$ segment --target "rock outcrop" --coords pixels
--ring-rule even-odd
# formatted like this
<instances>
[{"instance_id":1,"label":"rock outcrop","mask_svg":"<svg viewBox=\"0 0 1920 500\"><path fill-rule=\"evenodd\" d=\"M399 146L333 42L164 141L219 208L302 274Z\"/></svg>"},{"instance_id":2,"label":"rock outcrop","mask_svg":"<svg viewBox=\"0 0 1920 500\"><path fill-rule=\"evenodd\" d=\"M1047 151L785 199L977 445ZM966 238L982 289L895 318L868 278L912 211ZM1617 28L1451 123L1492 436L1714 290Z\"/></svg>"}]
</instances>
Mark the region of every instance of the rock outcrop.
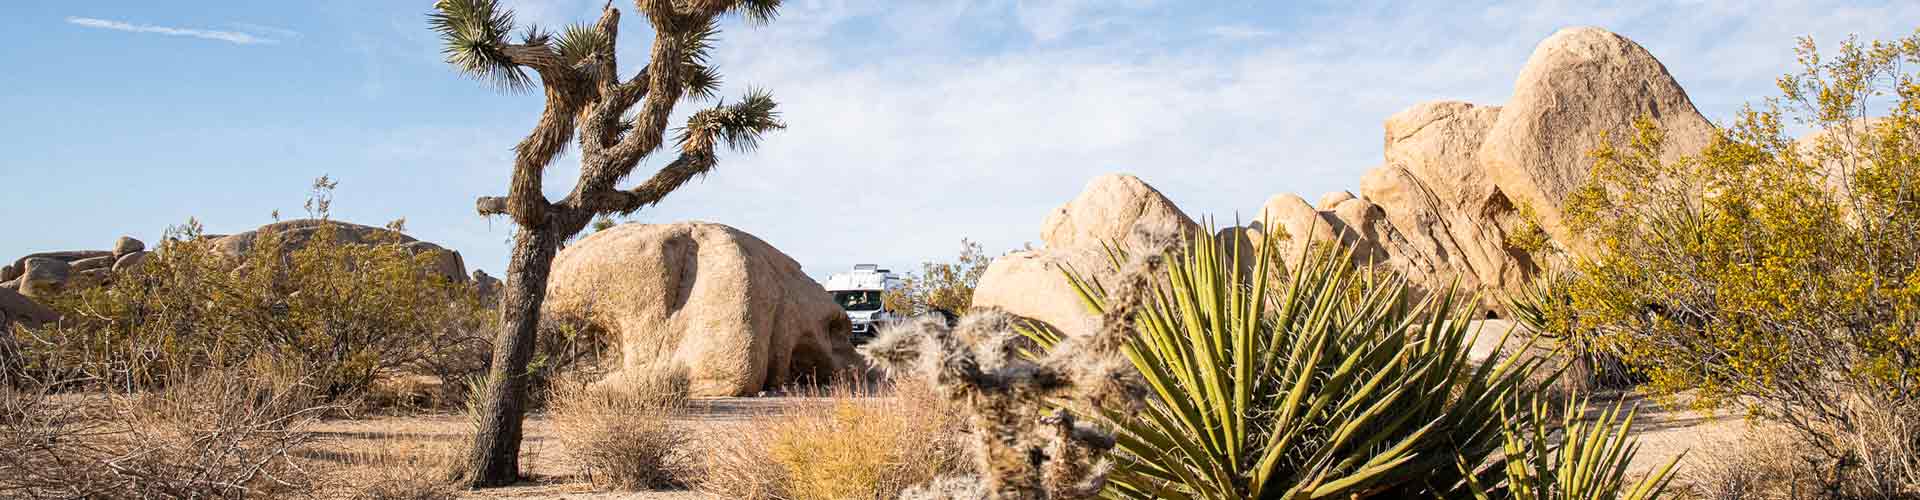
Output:
<instances>
[{"instance_id":1,"label":"rock outcrop","mask_svg":"<svg viewBox=\"0 0 1920 500\"><path fill-rule=\"evenodd\" d=\"M1513 95L1489 130L1477 154L1487 176L1512 202L1532 207L1538 218L1537 223L1558 243L1579 254L1586 246L1565 226L1562 202L1587 180L1593 161L1587 154L1601 144L1603 132L1616 140L1631 139L1637 119L1648 118L1666 133L1665 160L1698 153L1716 134L1714 126L1696 110L1684 90L1657 59L1635 42L1597 27L1563 28L1539 44L1518 77Z\"/></svg>"},{"instance_id":2,"label":"rock outcrop","mask_svg":"<svg viewBox=\"0 0 1920 500\"><path fill-rule=\"evenodd\" d=\"M19 291L22 295L40 298L51 297L64 291L68 280L73 274L71 265L67 262L52 258L40 257L26 258L23 264L25 271L19 279Z\"/></svg>"},{"instance_id":3,"label":"rock outcrop","mask_svg":"<svg viewBox=\"0 0 1920 500\"><path fill-rule=\"evenodd\" d=\"M302 247L324 228L332 227L334 241L343 244L390 244L401 245L416 255L431 252L435 257L435 271L453 281L463 282L469 279L460 253L423 241L393 230L336 221L316 219L297 219L264 225L256 229L230 235L209 238L220 252L236 257L248 254L262 233L278 234L282 238L284 250L291 251Z\"/></svg>"},{"instance_id":4,"label":"rock outcrop","mask_svg":"<svg viewBox=\"0 0 1920 500\"><path fill-rule=\"evenodd\" d=\"M621 366L602 383L615 384L653 370L687 370L695 396L743 396L774 389L805 376L828 377L859 364L849 338L851 322L826 291L803 272L799 263L760 239L732 227L699 221L668 224L626 224L599 231L569 246L555 258L544 313L555 318L582 320L616 338Z\"/></svg>"},{"instance_id":5,"label":"rock outcrop","mask_svg":"<svg viewBox=\"0 0 1920 500\"><path fill-rule=\"evenodd\" d=\"M1338 241L1352 247L1355 264L1387 267L1405 274L1416 294L1457 284L1464 293L1478 293L1487 310L1503 311L1505 294L1526 284L1543 264L1509 243L1513 235L1538 223L1558 250L1577 256L1587 248L1565 225L1561 208L1567 196L1584 184L1594 162L1588 155L1606 136L1620 141L1633 136L1637 119L1646 117L1665 132L1668 158L1698 153L1717 133L1658 60L1633 41L1598 28L1565 28L1540 43L1518 76L1512 98L1503 107L1448 101L1417 104L1384 120L1383 163L1364 174L1358 190L1324 193L1314 205L1296 194L1282 193L1268 199L1248 227L1223 230L1220 237L1255 240L1266 234L1282 235L1290 265L1312 245ZM976 290L975 302L1068 328L1089 317L1059 275L1059 269L1105 270L1104 252L1087 251L1087 242L1115 238L1143 220L1165 219L1179 210L1135 178L1109 175L1095 180L1081 196L1047 218L1045 251L1012 253L995 261ZM1524 220L1521 207L1530 207L1536 220Z\"/></svg>"},{"instance_id":6,"label":"rock outcrop","mask_svg":"<svg viewBox=\"0 0 1920 500\"><path fill-rule=\"evenodd\" d=\"M1200 227L1161 193L1133 175L1111 174L1094 178L1076 198L1052 212L1044 221L1041 234L1045 247L1038 250L1018 251L995 259L981 277L973 295L973 307L995 307L1025 319L1037 321L1066 332L1085 331L1094 317L1063 274L1069 269L1091 279L1105 280L1112 274L1104 244L1137 247L1152 239L1189 234Z\"/></svg>"},{"instance_id":7,"label":"rock outcrop","mask_svg":"<svg viewBox=\"0 0 1920 500\"><path fill-rule=\"evenodd\" d=\"M1565 224L1561 208L1568 195L1583 185L1594 162L1587 153L1601 144L1603 135L1616 139L1632 137L1636 120L1646 117L1665 132L1668 159L1697 153L1717 133L1659 61L1633 41L1595 27L1563 28L1539 44L1517 79L1512 99L1502 107L1443 101L1418 104L1385 120L1384 163L1362 177L1358 199L1343 191L1323 195L1317 212L1332 219L1334 232L1359 253L1406 274L1416 291L1437 289L1456 283L1466 292L1480 292L1485 307L1499 311L1504 293L1523 285L1542 265L1508 243L1510 235L1526 226L1518 207L1531 207L1537 222L1559 249L1577 255L1587 247ZM1296 203L1268 201L1268 212L1287 211L1292 220L1310 219ZM1310 242L1327 236L1312 234Z\"/></svg>"},{"instance_id":8,"label":"rock outcrop","mask_svg":"<svg viewBox=\"0 0 1920 500\"><path fill-rule=\"evenodd\" d=\"M151 256L143 241L123 235L115 241L110 250L77 250L33 253L16 259L11 263L0 267L0 288L14 290L31 297L45 297L66 290L78 290L111 283L114 275L139 266ZM321 227L334 227L336 241L351 244L398 244L415 254L430 253L434 256L434 271L455 281L464 282L467 276L461 256L457 252L387 229L334 221L304 219L269 224L254 230L232 235L209 235L200 237L228 256L239 257L250 251L262 232L276 232L285 235L288 250L296 249L306 244ZM36 268L28 263L42 260Z\"/></svg>"}]
</instances>

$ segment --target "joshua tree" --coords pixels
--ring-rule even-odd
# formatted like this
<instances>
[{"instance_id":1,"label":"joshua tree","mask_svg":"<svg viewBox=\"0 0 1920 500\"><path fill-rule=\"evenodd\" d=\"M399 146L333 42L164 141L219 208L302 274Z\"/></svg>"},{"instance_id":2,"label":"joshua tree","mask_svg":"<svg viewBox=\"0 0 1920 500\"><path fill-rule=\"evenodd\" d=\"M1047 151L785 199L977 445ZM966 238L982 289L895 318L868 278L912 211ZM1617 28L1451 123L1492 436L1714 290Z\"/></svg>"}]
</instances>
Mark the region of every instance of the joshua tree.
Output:
<instances>
[{"instance_id":1,"label":"joshua tree","mask_svg":"<svg viewBox=\"0 0 1920 500\"><path fill-rule=\"evenodd\" d=\"M501 306L503 330L497 338L475 438L462 474L476 487L509 484L517 480L527 372L552 261L560 244L583 230L597 215L631 213L654 204L696 176L704 175L716 166L716 147L723 145L739 152L753 149L762 134L781 127L771 95L755 89L730 105L725 103L694 112L674 137L679 156L633 188L616 187L638 164L666 144L669 115L679 101L712 99L720 78L707 59L720 16L738 14L755 24L771 21L781 0L635 0L635 8L654 29L649 62L629 79L620 79L614 51L621 13L608 2L595 24L570 26L554 34L529 25L513 41L514 15L495 0L438 0L428 22L445 43L446 59L463 73L512 92L532 89L535 75L545 96L545 111L531 132L517 146L511 181L506 197L480 197L476 208L481 215L507 215L518 226ZM542 193L542 171L577 137L580 160L579 179L570 193L559 201L549 201Z\"/></svg>"}]
</instances>

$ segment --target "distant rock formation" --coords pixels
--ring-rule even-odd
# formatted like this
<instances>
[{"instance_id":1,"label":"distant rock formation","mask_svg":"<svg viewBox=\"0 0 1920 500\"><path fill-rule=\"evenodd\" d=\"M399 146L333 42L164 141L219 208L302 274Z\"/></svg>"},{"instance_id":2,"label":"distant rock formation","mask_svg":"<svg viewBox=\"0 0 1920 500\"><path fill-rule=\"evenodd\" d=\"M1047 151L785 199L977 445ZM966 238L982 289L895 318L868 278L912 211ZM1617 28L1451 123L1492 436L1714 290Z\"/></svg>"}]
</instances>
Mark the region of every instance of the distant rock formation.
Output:
<instances>
[{"instance_id":1,"label":"distant rock formation","mask_svg":"<svg viewBox=\"0 0 1920 500\"><path fill-rule=\"evenodd\" d=\"M726 225L698 222L668 224L624 224L594 233L564 249L554 260L544 312L551 317L583 320L611 335L622 358L620 369L604 378L603 385L643 379L648 370L685 371L690 375L694 396L750 396L808 376L828 377L848 368L861 368L849 339L851 322L828 293L803 272L798 262L756 237Z\"/></svg>"},{"instance_id":2,"label":"distant rock formation","mask_svg":"<svg viewBox=\"0 0 1920 500\"><path fill-rule=\"evenodd\" d=\"M1197 224L1157 190L1132 175L1110 174L1094 178L1076 198L1052 212L1044 221L1041 235L1045 249L1016 252L994 259L980 279L973 294L973 307L994 307L1023 318L1040 321L1062 331L1079 332L1091 327L1093 316L1062 273L1070 269L1092 279L1103 280L1112 275L1105 244L1136 246L1145 238L1182 235L1199 229Z\"/></svg>"},{"instance_id":3,"label":"distant rock formation","mask_svg":"<svg viewBox=\"0 0 1920 500\"><path fill-rule=\"evenodd\" d=\"M1590 250L1565 224L1562 205L1588 178L1593 162L1587 153L1600 145L1602 133L1618 140L1632 137L1637 118L1648 117L1665 132L1668 158L1698 153L1717 133L1659 61L1635 42L1597 27L1563 28L1539 44L1518 77L1512 98L1503 107L1446 101L1417 104L1386 119L1383 162L1360 178L1359 195L1344 190L1325 194L1313 206L1296 193L1276 194L1267 200L1252 223L1229 233L1253 240L1270 231L1285 237L1285 261L1294 262L1311 244L1339 241L1352 247L1356 264L1385 266L1405 274L1417 294L1457 284L1463 293L1479 293L1483 307L1502 312L1504 295L1524 285L1544 264L1509 243L1511 235L1526 226L1519 208L1530 207L1537 224L1561 250L1578 255ZM1193 224L1177 208L1138 178L1109 175L1093 180L1086 192L1048 217L1043 250L1012 253L995 261L981 281L974 301L1069 329L1090 317L1057 270L1064 264L1083 271L1105 270L1104 253L1087 251L1099 241L1117 241L1142 221L1166 225Z\"/></svg>"},{"instance_id":4,"label":"distant rock formation","mask_svg":"<svg viewBox=\"0 0 1920 500\"><path fill-rule=\"evenodd\" d=\"M421 241L394 230L331 220L313 219L297 219L268 224L252 230L231 235L207 237L214 246L229 256L240 257L249 252L261 234L271 233L281 235L284 252L300 249L324 227L332 227L334 242L342 244L394 244L403 246L412 254L433 253L435 272L455 282L464 282L469 279L460 253L432 243Z\"/></svg>"}]
</instances>

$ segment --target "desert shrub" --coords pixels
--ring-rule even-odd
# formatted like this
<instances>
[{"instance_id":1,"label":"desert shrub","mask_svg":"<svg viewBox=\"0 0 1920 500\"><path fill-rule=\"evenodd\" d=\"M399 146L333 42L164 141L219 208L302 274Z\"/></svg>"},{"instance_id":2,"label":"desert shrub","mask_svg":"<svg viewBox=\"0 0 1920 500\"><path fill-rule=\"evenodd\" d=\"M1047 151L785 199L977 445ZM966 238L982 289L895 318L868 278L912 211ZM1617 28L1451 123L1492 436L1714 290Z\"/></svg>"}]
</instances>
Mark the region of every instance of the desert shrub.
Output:
<instances>
[{"instance_id":1,"label":"desert shrub","mask_svg":"<svg viewBox=\"0 0 1920 500\"><path fill-rule=\"evenodd\" d=\"M583 476L598 487L619 490L640 490L684 486L697 468L690 447L692 440L686 428L674 420L684 412L690 388L687 373L683 370L631 374L624 379L591 385L576 382L556 384L549 400L549 416L566 454L579 464Z\"/></svg>"},{"instance_id":2,"label":"desert shrub","mask_svg":"<svg viewBox=\"0 0 1920 500\"><path fill-rule=\"evenodd\" d=\"M226 498L296 496L313 491L312 474L295 463L289 452L315 439L308 428L328 407L317 404L318 389L296 378L266 377L237 370L206 371L162 390L136 394L47 396L47 391L13 393L0 420L0 497L11 498ZM15 380L13 387L32 386Z\"/></svg>"},{"instance_id":3,"label":"desert shrub","mask_svg":"<svg viewBox=\"0 0 1920 500\"><path fill-rule=\"evenodd\" d=\"M816 500L837 499L893 499L912 486L932 482L938 477L966 473L965 453L960 440L958 414L948 409L943 400L932 396L924 384L909 381L893 388L893 397L866 397L867 391L844 387L836 388L804 406L775 414L758 416L714 442L708 453L700 489L724 498Z\"/></svg>"},{"instance_id":4,"label":"desert shrub","mask_svg":"<svg viewBox=\"0 0 1920 500\"><path fill-rule=\"evenodd\" d=\"M1912 430L1920 425L1920 238L1920 126L1920 80L1902 64L1920 61L1920 34L1891 42L1845 42L1833 60L1824 59L1809 39L1798 48L1803 70L1780 79L1781 95L1745 112L1699 155L1663 162L1664 135L1648 123L1626 142L1597 149L1591 182L1568 200L1569 221L1595 247L1592 257L1575 262L1579 278L1572 283L1573 307L1595 326L1593 339L1647 372L1650 390L1664 395L1686 391L1704 405L1731 404L1793 428L1805 444L1830 456L1861 484L1883 496L1920 495L1920 463ZM1803 126L1825 130L1796 139L1789 133Z\"/></svg>"},{"instance_id":5,"label":"desert shrub","mask_svg":"<svg viewBox=\"0 0 1920 500\"><path fill-rule=\"evenodd\" d=\"M321 223L309 236L263 231L243 256L225 255L194 221L173 230L142 266L117 272L108 285L69 293L50 301L70 319L50 328L20 331L16 339L25 369L41 379L83 379L124 387L165 388L175 375L194 376L197 370L219 370L262 358L303 365L311 382L330 398L359 394L378 377L402 372L443 376L477 369L464 356L485 360L483 332L490 332L494 315L473 288L434 272L436 255L385 242L347 243L338 238L336 225ZM316 195L321 211L327 206L325 193ZM331 187L324 179L315 186Z\"/></svg>"},{"instance_id":6,"label":"desert shrub","mask_svg":"<svg viewBox=\"0 0 1920 500\"><path fill-rule=\"evenodd\" d=\"M1731 449L1720 452L1695 455L1693 467L1683 473L1682 482L1687 484L1693 497L1708 500L1796 500L1820 497L1832 485L1822 484L1831 482L1820 473L1828 458L1806 449L1790 437L1771 433L1753 432Z\"/></svg>"},{"instance_id":7,"label":"desert shrub","mask_svg":"<svg viewBox=\"0 0 1920 500\"><path fill-rule=\"evenodd\" d=\"M903 279L901 288L887 291L883 298L883 302L888 310L916 314L939 310L958 315L964 315L971 307L973 292L991 261L979 243L962 238L960 253L954 262L924 262L917 273L910 273Z\"/></svg>"}]
</instances>

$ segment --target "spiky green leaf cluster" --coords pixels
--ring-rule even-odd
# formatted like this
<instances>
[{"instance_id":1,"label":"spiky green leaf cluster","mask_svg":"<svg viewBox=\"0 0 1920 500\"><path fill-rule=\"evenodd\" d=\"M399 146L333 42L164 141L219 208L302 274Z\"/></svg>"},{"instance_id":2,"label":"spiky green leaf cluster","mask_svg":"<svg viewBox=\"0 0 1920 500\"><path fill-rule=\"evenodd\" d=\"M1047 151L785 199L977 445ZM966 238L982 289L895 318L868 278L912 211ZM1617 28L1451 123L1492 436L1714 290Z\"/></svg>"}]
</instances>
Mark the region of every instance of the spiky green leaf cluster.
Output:
<instances>
[{"instance_id":1,"label":"spiky green leaf cluster","mask_svg":"<svg viewBox=\"0 0 1920 500\"><path fill-rule=\"evenodd\" d=\"M1523 414L1532 417L1508 419L1503 430L1506 482L1502 485L1484 485L1476 481L1470 485L1476 499L1549 500L1597 499L1646 500L1660 497L1675 477L1675 467L1684 454L1676 456L1659 469L1635 482L1628 482L1627 469L1640 445L1627 437L1637 411L1621 415L1621 405L1617 404L1591 421L1581 420L1588 406L1588 401L1569 396L1562 421L1557 427L1546 420L1551 411L1545 400L1536 396ZM1459 466L1465 471L1471 466L1463 462Z\"/></svg>"},{"instance_id":2,"label":"spiky green leaf cluster","mask_svg":"<svg viewBox=\"0 0 1920 500\"><path fill-rule=\"evenodd\" d=\"M598 54L603 56L614 53L609 39L597 31L591 25L575 23L566 27L552 45L565 64L576 66Z\"/></svg>"},{"instance_id":3,"label":"spiky green leaf cluster","mask_svg":"<svg viewBox=\"0 0 1920 500\"><path fill-rule=\"evenodd\" d=\"M716 21L710 19L694 29L688 30L678 41L681 45L681 63L682 84L685 89L687 98L698 100L710 99L716 95L722 80L718 70L710 64L710 53L719 33L719 27Z\"/></svg>"},{"instance_id":4,"label":"spiky green leaf cluster","mask_svg":"<svg viewBox=\"0 0 1920 500\"><path fill-rule=\"evenodd\" d=\"M687 126L681 129L677 139L683 150L709 148L717 144L723 144L732 150L744 152L755 149L766 132L784 128L785 124L780 121L776 102L768 91L755 88L748 91L739 102L730 105L724 104L697 112L689 118Z\"/></svg>"},{"instance_id":5,"label":"spiky green leaf cluster","mask_svg":"<svg viewBox=\"0 0 1920 500\"><path fill-rule=\"evenodd\" d=\"M429 26L439 34L444 44L442 51L448 62L467 75L510 91L524 90L532 84L531 78L522 68L514 64L504 51L506 37L514 31L514 15L511 10L500 8L498 0L439 0L428 17Z\"/></svg>"},{"instance_id":6,"label":"spiky green leaf cluster","mask_svg":"<svg viewBox=\"0 0 1920 500\"><path fill-rule=\"evenodd\" d=\"M1252 256L1237 248L1222 250L1202 233L1168 263L1165 276L1136 319L1136 335L1126 352L1152 392L1142 413L1103 415L1115 426L1125 460L1113 476L1109 495L1127 498L1221 499L1391 497L1458 495L1467 483L1455 464L1462 457L1477 464L1497 449L1503 402L1530 389L1527 379L1539 360L1475 363L1467 354L1474 335L1471 304L1446 291L1419 303L1409 302L1403 277L1355 271L1344 252L1327 252L1303 262L1285 279L1271 250L1281 246L1269 240ZM1100 283L1069 272L1072 283L1095 312L1105 308L1105 293ZM1055 337L1042 334L1033 336L1044 347Z\"/></svg>"}]
</instances>

